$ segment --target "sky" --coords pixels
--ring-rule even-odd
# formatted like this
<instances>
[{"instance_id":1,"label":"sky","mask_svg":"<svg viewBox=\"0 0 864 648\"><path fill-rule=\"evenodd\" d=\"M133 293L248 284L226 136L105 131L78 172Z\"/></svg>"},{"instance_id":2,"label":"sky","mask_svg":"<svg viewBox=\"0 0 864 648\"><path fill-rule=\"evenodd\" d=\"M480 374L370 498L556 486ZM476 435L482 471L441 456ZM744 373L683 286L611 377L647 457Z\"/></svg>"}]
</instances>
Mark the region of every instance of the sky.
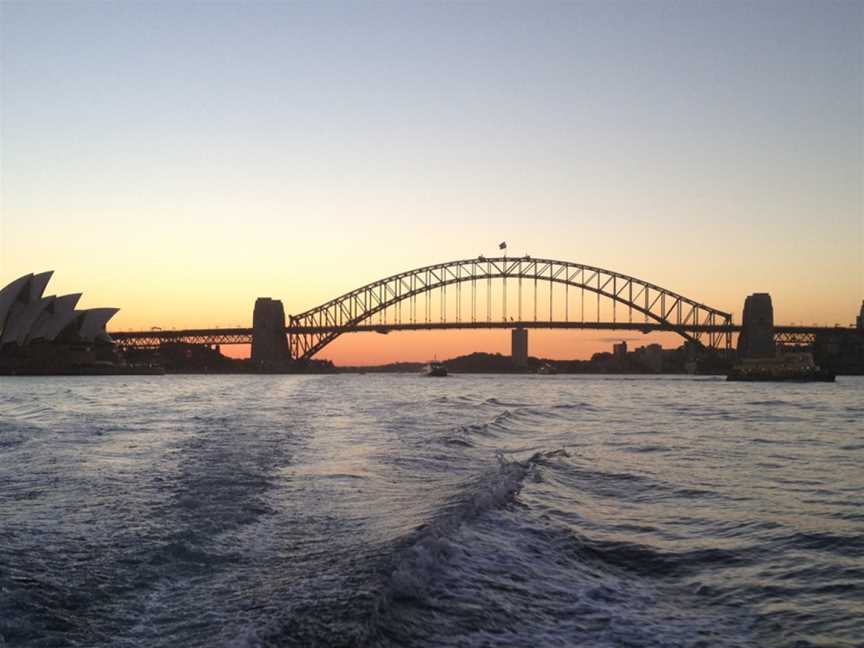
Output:
<instances>
[{"instance_id":1,"label":"sky","mask_svg":"<svg viewBox=\"0 0 864 648\"><path fill-rule=\"evenodd\" d=\"M863 2L309 2L4 2L0 14L0 285L28 272L53 269L51 293L85 292L80 306L119 306L109 328L249 326L256 296L278 297L295 314L384 276L437 262L494 254L503 239L512 252L594 265L641 278L733 314L737 322L747 293L770 291L778 323L851 324L864 296L864 11ZM509 352L508 331L344 335L320 355L345 364L441 358L472 350ZM530 352L558 358L584 357L612 346L609 333L533 332ZM678 344L674 337L637 336L632 343Z\"/></svg>"}]
</instances>

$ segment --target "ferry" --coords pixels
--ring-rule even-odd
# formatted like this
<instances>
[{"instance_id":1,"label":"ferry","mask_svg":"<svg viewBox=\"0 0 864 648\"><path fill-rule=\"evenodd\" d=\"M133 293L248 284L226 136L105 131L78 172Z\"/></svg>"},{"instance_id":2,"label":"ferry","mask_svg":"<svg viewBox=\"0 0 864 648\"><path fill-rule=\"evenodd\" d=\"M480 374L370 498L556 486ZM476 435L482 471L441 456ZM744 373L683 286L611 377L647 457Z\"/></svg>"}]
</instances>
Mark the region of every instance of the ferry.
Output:
<instances>
[{"instance_id":1,"label":"ferry","mask_svg":"<svg viewBox=\"0 0 864 648\"><path fill-rule=\"evenodd\" d=\"M423 375L430 377L446 377L448 374L446 367L443 363L435 361L431 361L423 368Z\"/></svg>"},{"instance_id":2,"label":"ferry","mask_svg":"<svg viewBox=\"0 0 864 648\"><path fill-rule=\"evenodd\" d=\"M803 352L778 354L775 358L753 359L745 359L733 367L727 376L727 381L780 382L835 382L835 373L823 369L814 363L812 354Z\"/></svg>"}]
</instances>

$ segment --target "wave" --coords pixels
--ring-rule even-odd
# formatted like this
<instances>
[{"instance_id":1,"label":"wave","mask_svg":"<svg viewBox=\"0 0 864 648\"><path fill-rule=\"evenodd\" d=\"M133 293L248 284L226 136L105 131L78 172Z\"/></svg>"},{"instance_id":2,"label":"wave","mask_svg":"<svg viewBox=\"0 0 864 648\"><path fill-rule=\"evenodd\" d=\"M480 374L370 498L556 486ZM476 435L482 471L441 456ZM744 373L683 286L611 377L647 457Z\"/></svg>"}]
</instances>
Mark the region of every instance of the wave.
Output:
<instances>
[{"instance_id":1,"label":"wave","mask_svg":"<svg viewBox=\"0 0 864 648\"><path fill-rule=\"evenodd\" d=\"M656 578L680 577L686 574L696 573L704 569L717 565L727 566L749 564L754 558L745 551L714 548L697 549L680 552L665 552L657 548L641 543L607 541L580 539L578 543L578 552L583 556L603 564L638 574L642 576Z\"/></svg>"},{"instance_id":2,"label":"wave","mask_svg":"<svg viewBox=\"0 0 864 648\"><path fill-rule=\"evenodd\" d=\"M192 538L182 538L178 537L147 551L146 562L155 567L163 567L170 566L172 571L205 569L209 571L213 569L218 565L235 564L242 560L240 553L220 553L206 550Z\"/></svg>"},{"instance_id":3,"label":"wave","mask_svg":"<svg viewBox=\"0 0 864 648\"><path fill-rule=\"evenodd\" d=\"M443 435L440 439L440 441L447 445L467 448L471 448L475 447L474 443L473 443L467 438L454 435Z\"/></svg>"},{"instance_id":4,"label":"wave","mask_svg":"<svg viewBox=\"0 0 864 648\"><path fill-rule=\"evenodd\" d=\"M41 431L37 427L30 425L9 424L0 420L0 448L7 449L14 448L27 442L32 436Z\"/></svg>"},{"instance_id":5,"label":"wave","mask_svg":"<svg viewBox=\"0 0 864 648\"><path fill-rule=\"evenodd\" d=\"M628 444L621 444L622 448L622 451L632 453L652 453L657 452L661 453L672 452L672 448L666 446L654 445L635 446Z\"/></svg>"},{"instance_id":6,"label":"wave","mask_svg":"<svg viewBox=\"0 0 864 648\"><path fill-rule=\"evenodd\" d=\"M575 403L568 403L558 404L551 407L551 409L556 410L573 410L596 411L600 411L597 407L589 403L585 402L579 402Z\"/></svg>"},{"instance_id":7,"label":"wave","mask_svg":"<svg viewBox=\"0 0 864 648\"><path fill-rule=\"evenodd\" d=\"M493 397L494 398L488 398L483 402L490 405L494 405L506 407L529 407L532 405L530 403L510 402L501 400Z\"/></svg>"},{"instance_id":8,"label":"wave","mask_svg":"<svg viewBox=\"0 0 864 648\"><path fill-rule=\"evenodd\" d=\"M475 396L465 395L452 396L443 395L432 398L429 402L436 403L453 403L458 404L471 403L486 402Z\"/></svg>"},{"instance_id":9,"label":"wave","mask_svg":"<svg viewBox=\"0 0 864 648\"><path fill-rule=\"evenodd\" d=\"M453 446L474 447L474 443L469 438L476 435L488 437L492 437L496 436L496 430L503 430L507 429L507 422L515 416L511 410L506 410L497 414L490 420L478 423L465 424L456 426L447 432L437 437L436 441Z\"/></svg>"},{"instance_id":10,"label":"wave","mask_svg":"<svg viewBox=\"0 0 864 648\"><path fill-rule=\"evenodd\" d=\"M501 452L496 452L497 466L474 481L455 499L443 507L441 513L429 523L418 527L413 534L404 540L397 552L395 562L390 571L383 597L385 602L408 599L422 600L431 579L454 554L465 550L452 541L452 536L462 525L475 519L487 511L511 504L521 489L526 478L531 475L538 479L537 470L539 466L548 465L550 459L560 456L569 456L564 449L547 452L538 452L524 460L507 460Z\"/></svg>"},{"instance_id":11,"label":"wave","mask_svg":"<svg viewBox=\"0 0 864 648\"><path fill-rule=\"evenodd\" d=\"M35 420L41 420L54 412L54 408L46 406L33 405L29 403L25 403L4 411L4 416L14 421L23 421L29 423Z\"/></svg>"},{"instance_id":12,"label":"wave","mask_svg":"<svg viewBox=\"0 0 864 648\"><path fill-rule=\"evenodd\" d=\"M398 544L384 572L381 592L362 638L354 638L355 645L376 646L493 645L522 646L542 635L541 645L642 645L646 646L745 645L736 616L706 607L669 577L689 574L697 564L706 569L745 560L734 551L709 548L673 554L642 544L591 539L555 522L539 509L534 509L517 497L529 480L545 481L542 474L570 465L571 454L563 449L535 453L525 460L507 461L497 452L498 465L473 482L429 523L420 527Z\"/></svg>"},{"instance_id":13,"label":"wave","mask_svg":"<svg viewBox=\"0 0 864 648\"><path fill-rule=\"evenodd\" d=\"M474 443L469 439L473 436L480 436L494 438L501 432L511 432L516 428L528 426L541 426L547 419L561 418L557 412L526 406L522 406L514 409L505 409L495 414L488 420L477 423L469 423L456 426L440 436L436 440L447 445L474 447ZM583 408L590 407L583 403L571 405L563 405L562 408Z\"/></svg>"},{"instance_id":14,"label":"wave","mask_svg":"<svg viewBox=\"0 0 864 648\"><path fill-rule=\"evenodd\" d=\"M817 532L811 531L791 534L777 539L773 542L779 547L792 548L799 551L804 550L843 556L855 559L859 559L864 553L864 534L845 534L826 532Z\"/></svg>"}]
</instances>

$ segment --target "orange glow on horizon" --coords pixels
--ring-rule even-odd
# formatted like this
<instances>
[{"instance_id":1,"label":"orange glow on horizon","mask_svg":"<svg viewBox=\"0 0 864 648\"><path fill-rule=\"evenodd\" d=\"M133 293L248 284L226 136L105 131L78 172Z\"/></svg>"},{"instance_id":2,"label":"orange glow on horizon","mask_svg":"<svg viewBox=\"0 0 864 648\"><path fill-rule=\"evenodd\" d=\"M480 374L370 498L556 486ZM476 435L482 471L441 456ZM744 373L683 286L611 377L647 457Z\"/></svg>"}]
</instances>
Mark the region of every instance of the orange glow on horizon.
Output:
<instances>
[{"instance_id":1,"label":"orange glow on horizon","mask_svg":"<svg viewBox=\"0 0 864 648\"><path fill-rule=\"evenodd\" d=\"M241 258L236 265L213 266L205 269L180 269L181 255L168 257L162 266L144 266L153 271L148 281L141 280L142 269L116 264L117 273L97 273L95 268L82 264L39 263L34 269L57 268L46 293L51 294L84 292L79 308L117 306L122 310L109 322L108 331L166 329L251 327L252 311L256 296L271 296L282 300L286 314L300 313L359 286L419 265L408 260L381 256L359 259L347 256L337 264L305 264L302 257L290 263L283 272L270 274L250 258ZM635 276L732 314L734 322L738 323L745 295L764 290L773 295L776 323L790 324L851 325L861 301L855 296L854 273L826 287L796 283L785 277L783 282L731 275L730 282L707 262L684 274L676 261L663 258L645 266L645 272L633 271L638 263L630 258L619 264L611 260L581 259L587 263ZM343 335L316 355L340 365L373 365L404 361L425 362L432 358L445 359L480 351L510 355L510 329L467 330L401 332L388 334L356 333ZM610 350L613 342L626 340L632 348L657 341L666 349L679 347L683 340L675 334L642 335L633 331L552 330L530 329L529 353L538 358L587 360L595 353ZM570 288L568 302L561 286L554 287L552 318L559 321L642 321L644 317L619 305L614 314L609 301L602 299L598 313L595 297L587 292L583 303L580 289ZM502 321L502 284L496 280L492 285L491 311L486 313L485 286L478 286L476 320ZM549 319L549 286L539 282L536 318ZM5 284L30 270L23 258L14 268L5 266L1 282ZM535 318L533 297L526 284L521 317L529 321ZM512 283L508 287L507 316L518 317L518 293ZM445 300L446 320L453 321L456 309L456 292L450 289ZM431 299L430 322L442 321L441 302L436 292ZM461 313L463 321L469 320L470 289L463 283ZM230 357L249 357L249 348L228 346L221 350ZM416 317L422 319L424 297L418 299ZM546 258L566 258L564 251L550 251ZM401 321L410 321L410 311L404 310ZM388 322L396 319L391 311Z\"/></svg>"},{"instance_id":2,"label":"orange glow on horizon","mask_svg":"<svg viewBox=\"0 0 864 648\"><path fill-rule=\"evenodd\" d=\"M450 331L398 332L385 335L373 333L350 333L339 337L317 354L316 359L331 360L338 366L371 366L402 362L425 362L434 358L445 360L476 352L497 353L510 356L510 329L488 331ZM529 329L529 355L536 357L559 360L589 360L594 353L610 352L614 343L626 341L630 349L658 342L666 349L678 348L684 339L673 333L655 333L644 335L630 331L619 331L620 336L616 336L614 331L578 331ZM221 346L221 352L226 356L240 359L250 357L250 345Z\"/></svg>"}]
</instances>

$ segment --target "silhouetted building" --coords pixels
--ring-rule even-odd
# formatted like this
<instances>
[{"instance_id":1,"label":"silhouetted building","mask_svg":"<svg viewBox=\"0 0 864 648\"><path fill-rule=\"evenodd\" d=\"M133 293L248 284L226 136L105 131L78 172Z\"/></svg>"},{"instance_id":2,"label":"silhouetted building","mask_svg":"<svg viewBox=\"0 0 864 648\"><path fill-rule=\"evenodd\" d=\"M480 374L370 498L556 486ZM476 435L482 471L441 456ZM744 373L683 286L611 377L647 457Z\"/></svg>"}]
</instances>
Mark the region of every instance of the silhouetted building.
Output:
<instances>
[{"instance_id":1,"label":"silhouetted building","mask_svg":"<svg viewBox=\"0 0 864 648\"><path fill-rule=\"evenodd\" d=\"M824 331L816 334L812 349L815 361L820 367L829 369L838 374L864 374L864 329L853 329L849 330Z\"/></svg>"},{"instance_id":2,"label":"silhouetted building","mask_svg":"<svg viewBox=\"0 0 864 648\"><path fill-rule=\"evenodd\" d=\"M737 349L739 358L766 358L775 356L773 313L773 307L770 294L766 293L754 293L745 299L742 321L741 331L739 335Z\"/></svg>"},{"instance_id":3,"label":"silhouetted building","mask_svg":"<svg viewBox=\"0 0 864 648\"><path fill-rule=\"evenodd\" d=\"M106 330L106 324L119 310L115 308L74 309L82 293L59 296L42 296L54 271L27 274L12 282L0 290L0 370L8 372L25 372L46 373L61 372L77 367L114 364L115 347Z\"/></svg>"},{"instance_id":4,"label":"silhouetted building","mask_svg":"<svg viewBox=\"0 0 864 648\"><path fill-rule=\"evenodd\" d=\"M613 356L617 359L622 359L626 358L627 352L627 345L626 341L621 341L623 342L617 344L613 344Z\"/></svg>"},{"instance_id":5,"label":"silhouetted building","mask_svg":"<svg viewBox=\"0 0 864 648\"><path fill-rule=\"evenodd\" d=\"M528 358L528 333L527 329L522 328L512 329L511 338L511 356L512 362L515 366L522 367L527 366Z\"/></svg>"},{"instance_id":6,"label":"silhouetted building","mask_svg":"<svg viewBox=\"0 0 864 648\"><path fill-rule=\"evenodd\" d=\"M657 343L638 348L636 352L638 359L646 369L656 373L662 372L663 368L663 350L661 345Z\"/></svg>"},{"instance_id":7,"label":"silhouetted building","mask_svg":"<svg viewBox=\"0 0 864 648\"><path fill-rule=\"evenodd\" d=\"M49 271L38 274L28 274L10 283L0 291L0 346L15 345L21 347L37 341L53 341L62 334L87 341L100 340L110 344L111 340L105 329L105 324L119 309L98 309L74 310L82 293L59 296L42 296L54 271Z\"/></svg>"},{"instance_id":8,"label":"silhouetted building","mask_svg":"<svg viewBox=\"0 0 864 648\"><path fill-rule=\"evenodd\" d=\"M860 329L864 329L864 300L862 303L859 315L856 318L856 328Z\"/></svg>"},{"instance_id":9,"label":"silhouetted building","mask_svg":"<svg viewBox=\"0 0 864 648\"><path fill-rule=\"evenodd\" d=\"M241 363L221 354L219 344L212 348L208 345L171 342L161 344L159 348L159 355L166 372L217 372L221 373L239 371L242 367Z\"/></svg>"},{"instance_id":10,"label":"silhouetted building","mask_svg":"<svg viewBox=\"0 0 864 648\"><path fill-rule=\"evenodd\" d=\"M285 331L285 314L281 300L274 300L268 297L261 297L256 300L253 313L253 330L251 356L253 364L259 367L271 368L282 367L290 361L290 352Z\"/></svg>"}]
</instances>

